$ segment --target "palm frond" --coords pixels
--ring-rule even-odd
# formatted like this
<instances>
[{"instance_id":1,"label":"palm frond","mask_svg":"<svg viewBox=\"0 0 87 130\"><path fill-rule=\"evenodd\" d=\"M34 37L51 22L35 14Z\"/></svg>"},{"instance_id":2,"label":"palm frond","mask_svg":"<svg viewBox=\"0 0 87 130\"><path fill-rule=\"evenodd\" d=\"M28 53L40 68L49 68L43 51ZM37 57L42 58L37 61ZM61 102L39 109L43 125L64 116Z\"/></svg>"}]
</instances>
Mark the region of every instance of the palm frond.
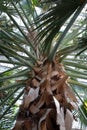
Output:
<instances>
[{"instance_id":1,"label":"palm frond","mask_svg":"<svg viewBox=\"0 0 87 130\"><path fill-rule=\"evenodd\" d=\"M0 129L9 129L9 127L11 128L10 124L12 123L12 124L14 123L15 115L13 115L8 121L8 117L10 113L14 113L16 108L18 107L14 105L17 101L23 94L24 90L23 89L25 86L26 79L29 78L29 72L31 67L29 67L29 64L32 64L31 66L33 66L34 63L35 65L36 59L36 54L34 51L33 44L34 43L29 40L28 34L32 35L31 31L30 30L32 27L30 23L31 23L31 21L28 16L31 14L26 14L25 10L22 6L24 5L18 1L20 9L18 9L18 4L15 3L15 1L9 1L9 3L5 4L5 3L3 4L4 1L2 1L1 5L0 3L1 8L2 6L1 11L4 12L4 16L6 16L6 19L2 19L3 24L1 22L0 27L0 55L4 58L0 60L0 64L6 64L11 67L10 69L3 72L0 75L1 80L0 81L0 111L2 111L2 114L0 114L0 120L1 118L0 125ZM18 18L16 16L20 17L20 18L23 24L24 23L23 27L18 24L16 19ZM5 123L5 118L7 118L7 121L9 125L5 125L5 127L1 124ZM7 20L7 15L9 16ZM25 18L27 18L27 23ZM26 62L26 63L23 63L23 61ZM5 97L4 94L4 93L6 93ZM5 22L6 20L9 22ZM31 52L29 51L30 49L31 51ZM19 93L18 94L18 95L15 94ZM3 107L6 106L6 108ZM2 18L2 16L0 17ZM6 23L6 27L5 25ZM5 61L4 59L5 57ZM28 64L26 64L27 62ZM16 95L16 99L15 97ZM3 100L2 98L3 96ZM9 24L10 23L12 24ZM33 42L33 39L32 40Z\"/></svg>"},{"instance_id":2,"label":"palm frond","mask_svg":"<svg viewBox=\"0 0 87 130\"><path fill-rule=\"evenodd\" d=\"M52 54L56 52L61 41L66 34L67 32L70 28L73 23L83 8L86 2L85 3L81 5L80 1L76 0L78 1L70 1L66 0L66 1L59 2L59 1L51 8L46 13L41 15L40 18L39 17L37 21L41 23L38 28L42 29L40 30L42 31L38 34L37 38L38 36L38 40L40 36L40 40L42 39L43 44L44 42L43 47L44 51L46 51L47 48L47 53L48 51L47 47L48 48L50 48L49 50L51 49L52 45L51 46L53 38L57 35L58 35L59 31L61 27L64 23L75 10L77 9L77 10L71 21L65 30L60 39L58 42L58 44L57 42L54 48L56 48L51 51L53 52L48 52L51 53L49 57L51 58L49 59L52 59L51 54L52 56L55 54Z\"/></svg>"}]
</instances>

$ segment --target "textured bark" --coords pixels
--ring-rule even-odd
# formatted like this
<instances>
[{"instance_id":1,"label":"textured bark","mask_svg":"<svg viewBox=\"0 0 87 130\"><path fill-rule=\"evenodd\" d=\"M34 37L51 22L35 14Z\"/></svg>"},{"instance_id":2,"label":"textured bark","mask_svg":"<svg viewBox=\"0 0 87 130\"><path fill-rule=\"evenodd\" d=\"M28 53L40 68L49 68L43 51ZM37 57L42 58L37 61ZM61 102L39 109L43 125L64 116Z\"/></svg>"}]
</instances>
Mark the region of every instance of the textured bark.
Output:
<instances>
[{"instance_id":1,"label":"textured bark","mask_svg":"<svg viewBox=\"0 0 87 130\"><path fill-rule=\"evenodd\" d=\"M14 130L68 130L68 129L70 130L72 126L72 120L73 116L71 112L74 108L72 104L69 102L76 102L76 99L74 94L70 88L67 83L68 76L66 74L62 65L63 64L57 63L59 62L54 61L51 63L47 62L49 61L44 61L44 63L42 63L34 67L34 70L32 79L27 80L24 95L23 102L21 106L20 107L16 123L13 129ZM69 120L67 119L68 117L69 119ZM68 125L69 124L71 125Z\"/></svg>"}]
</instances>

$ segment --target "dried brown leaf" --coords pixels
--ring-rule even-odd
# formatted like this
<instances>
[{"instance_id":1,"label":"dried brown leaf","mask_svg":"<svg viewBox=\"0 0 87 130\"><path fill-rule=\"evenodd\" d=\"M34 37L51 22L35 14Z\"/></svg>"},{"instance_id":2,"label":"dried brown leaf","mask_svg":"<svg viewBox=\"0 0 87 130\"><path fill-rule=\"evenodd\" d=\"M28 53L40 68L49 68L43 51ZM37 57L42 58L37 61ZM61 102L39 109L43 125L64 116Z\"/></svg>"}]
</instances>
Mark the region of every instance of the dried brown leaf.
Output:
<instances>
[{"instance_id":1,"label":"dried brown leaf","mask_svg":"<svg viewBox=\"0 0 87 130\"><path fill-rule=\"evenodd\" d=\"M41 124L40 128L41 126L41 130L47 130L46 125L46 121L44 120Z\"/></svg>"},{"instance_id":2,"label":"dried brown leaf","mask_svg":"<svg viewBox=\"0 0 87 130\"><path fill-rule=\"evenodd\" d=\"M42 80L40 84L40 89L41 93L43 93L45 89L46 84L45 79L42 79Z\"/></svg>"},{"instance_id":3,"label":"dried brown leaf","mask_svg":"<svg viewBox=\"0 0 87 130\"><path fill-rule=\"evenodd\" d=\"M50 84L51 82L52 89L53 87L59 79L55 80L56 79L51 79Z\"/></svg>"},{"instance_id":4,"label":"dried brown leaf","mask_svg":"<svg viewBox=\"0 0 87 130\"><path fill-rule=\"evenodd\" d=\"M31 83L31 86L34 87L39 87L39 81L38 81L34 78Z\"/></svg>"},{"instance_id":5,"label":"dried brown leaf","mask_svg":"<svg viewBox=\"0 0 87 130\"><path fill-rule=\"evenodd\" d=\"M57 88L57 93L63 92L63 87L65 83L66 79L67 81L68 76L67 75L62 78L60 78L56 83L55 81L55 85L52 86L52 91L56 90Z\"/></svg>"},{"instance_id":6,"label":"dried brown leaf","mask_svg":"<svg viewBox=\"0 0 87 130\"><path fill-rule=\"evenodd\" d=\"M75 110L78 110L78 107L76 103L72 101L70 103Z\"/></svg>"},{"instance_id":7,"label":"dried brown leaf","mask_svg":"<svg viewBox=\"0 0 87 130\"><path fill-rule=\"evenodd\" d=\"M58 80L57 85L58 83L57 88L57 93L60 93L64 91L63 88L64 90L64 86L66 79L67 81L68 76L67 75L62 78Z\"/></svg>"},{"instance_id":8,"label":"dried brown leaf","mask_svg":"<svg viewBox=\"0 0 87 130\"><path fill-rule=\"evenodd\" d=\"M38 130L41 130L41 124L46 118L48 114L51 110L52 109L47 109L47 110L40 119L38 125Z\"/></svg>"},{"instance_id":9,"label":"dried brown leaf","mask_svg":"<svg viewBox=\"0 0 87 130\"><path fill-rule=\"evenodd\" d=\"M39 95L39 87L35 89L31 88L30 89L30 90L27 96L25 96L24 103L24 108L28 108L28 107L30 103L31 102L35 100Z\"/></svg>"},{"instance_id":10,"label":"dried brown leaf","mask_svg":"<svg viewBox=\"0 0 87 130\"><path fill-rule=\"evenodd\" d=\"M64 88L65 92L64 90L66 97L67 99L67 97L71 99L72 101L77 102L76 96L75 95L73 91L68 84L64 84Z\"/></svg>"},{"instance_id":11,"label":"dried brown leaf","mask_svg":"<svg viewBox=\"0 0 87 130\"><path fill-rule=\"evenodd\" d=\"M51 111L50 114L49 112L46 118L46 124L47 130L54 130L55 129L55 125L54 127L53 122L56 122L54 121L56 117L54 113L54 112Z\"/></svg>"},{"instance_id":12,"label":"dried brown leaf","mask_svg":"<svg viewBox=\"0 0 87 130\"><path fill-rule=\"evenodd\" d=\"M44 97L45 95L45 100L47 108L48 107L52 107L53 105L53 97L51 93L50 95L50 93L46 91Z\"/></svg>"},{"instance_id":13,"label":"dried brown leaf","mask_svg":"<svg viewBox=\"0 0 87 130\"><path fill-rule=\"evenodd\" d=\"M38 65L42 65L43 63L43 62L38 60L37 63Z\"/></svg>"},{"instance_id":14,"label":"dried brown leaf","mask_svg":"<svg viewBox=\"0 0 87 130\"><path fill-rule=\"evenodd\" d=\"M45 87L47 92L51 95L52 95L52 90L51 89L50 82L47 78L45 81Z\"/></svg>"},{"instance_id":15,"label":"dried brown leaf","mask_svg":"<svg viewBox=\"0 0 87 130\"><path fill-rule=\"evenodd\" d=\"M72 128L73 116L71 112L67 109L65 119L65 126L66 130L72 130Z\"/></svg>"},{"instance_id":16,"label":"dried brown leaf","mask_svg":"<svg viewBox=\"0 0 87 130\"><path fill-rule=\"evenodd\" d=\"M64 101L63 100L63 98L61 94L57 94L56 96L55 94L55 98L60 102Z\"/></svg>"},{"instance_id":17,"label":"dried brown leaf","mask_svg":"<svg viewBox=\"0 0 87 130\"><path fill-rule=\"evenodd\" d=\"M51 71L53 72L49 73L47 77L52 78L56 76L57 77L59 77L59 75L58 71Z\"/></svg>"},{"instance_id":18,"label":"dried brown leaf","mask_svg":"<svg viewBox=\"0 0 87 130\"><path fill-rule=\"evenodd\" d=\"M56 111L57 110L53 109L48 113L46 120L46 124L47 130L60 130L59 125L56 124Z\"/></svg>"},{"instance_id":19,"label":"dried brown leaf","mask_svg":"<svg viewBox=\"0 0 87 130\"><path fill-rule=\"evenodd\" d=\"M31 87L29 86L28 85L25 89L25 94L29 94L28 93Z\"/></svg>"},{"instance_id":20,"label":"dried brown leaf","mask_svg":"<svg viewBox=\"0 0 87 130\"><path fill-rule=\"evenodd\" d=\"M39 101L37 102L36 107L41 108L45 102L45 97L43 93L42 96L41 96Z\"/></svg>"},{"instance_id":21,"label":"dried brown leaf","mask_svg":"<svg viewBox=\"0 0 87 130\"><path fill-rule=\"evenodd\" d=\"M64 77L66 74L65 75L65 70L63 64L62 64L58 62L54 61L55 63L55 70L57 70L59 72L60 76Z\"/></svg>"},{"instance_id":22,"label":"dried brown leaf","mask_svg":"<svg viewBox=\"0 0 87 130\"><path fill-rule=\"evenodd\" d=\"M38 115L38 119L41 119L45 114L47 110L45 109L47 108L44 108L40 109L40 111L36 114Z\"/></svg>"},{"instance_id":23,"label":"dried brown leaf","mask_svg":"<svg viewBox=\"0 0 87 130\"><path fill-rule=\"evenodd\" d=\"M62 107L60 109L60 104L59 103L55 97L53 97L55 104L57 113L57 117L56 121L57 125L60 125L60 130L65 130L65 126L64 117L64 111Z\"/></svg>"},{"instance_id":24,"label":"dried brown leaf","mask_svg":"<svg viewBox=\"0 0 87 130\"><path fill-rule=\"evenodd\" d=\"M32 114L37 114L35 113L39 112L39 108L37 107L35 106L37 105L32 104L29 108L29 109Z\"/></svg>"},{"instance_id":25,"label":"dried brown leaf","mask_svg":"<svg viewBox=\"0 0 87 130\"><path fill-rule=\"evenodd\" d=\"M41 70L41 68L39 67L34 67L34 70L37 75Z\"/></svg>"},{"instance_id":26,"label":"dried brown leaf","mask_svg":"<svg viewBox=\"0 0 87 130\"><path fill-rule=\"evenodd\" d=\"M40 83L40 89L42 94L45 90L48 91L51 95L52 93L50 85L50 81L47 79L43 79L43 81L44 82Z\"/></svg>"},{"instance_id":27,"label":"dried brown leaf","mask_svg":"<svg viewBox=\"0 0 87 130\"><path fill-rule=\"evenodd\" d=\"M51 73L52 71L52 64L48 62L47 65L47 74Z\"/></svg>"}]
</instances>

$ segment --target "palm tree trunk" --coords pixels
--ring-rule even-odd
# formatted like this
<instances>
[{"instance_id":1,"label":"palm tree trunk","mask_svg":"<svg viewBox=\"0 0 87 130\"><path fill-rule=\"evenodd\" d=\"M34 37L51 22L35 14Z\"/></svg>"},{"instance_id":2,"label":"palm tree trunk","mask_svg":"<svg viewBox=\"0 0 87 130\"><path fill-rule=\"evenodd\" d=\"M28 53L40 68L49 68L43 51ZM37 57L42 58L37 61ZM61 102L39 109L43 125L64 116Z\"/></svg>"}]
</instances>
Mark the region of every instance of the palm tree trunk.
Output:
<instances>
[{"instance_id":1,"label":"palm tree trunk","mask_svg":"<svg viewBox=\"0 0 87 130\"><path fill-rule=\"evenodd\" d=\"M71 102L71 101L74 102L76 101L74 94L70 88L67 83L67 79L68 77L65 72L63 68L62 64L59 63L55 61L51 62L51 63L46 60L42 63L41 63L34 67L33 75L32 79L27 80L24 94L23 101L22 105L20 107L16 123L14 128L12 129L15 130L71 130L72 126L72 124L73 116L71 112L74 108Z\"/></svg>"}]
</instances>

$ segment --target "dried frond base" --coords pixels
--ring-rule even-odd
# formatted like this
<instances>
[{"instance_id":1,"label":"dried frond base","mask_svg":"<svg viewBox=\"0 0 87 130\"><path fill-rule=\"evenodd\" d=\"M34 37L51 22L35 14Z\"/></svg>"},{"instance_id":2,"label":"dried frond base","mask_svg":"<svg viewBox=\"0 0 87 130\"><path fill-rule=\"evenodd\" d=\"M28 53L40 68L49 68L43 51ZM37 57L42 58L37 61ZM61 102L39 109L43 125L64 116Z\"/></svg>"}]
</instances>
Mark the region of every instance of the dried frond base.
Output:
<instances>
[{"instance_id":1,"label":"dried frond base","mask_svg":"<svg viewBox=\"0 0 87 130\"><path fill-rule=\"evenodd\" d=\"M34 75L32 79L27 80L26 85L23 101L22 106L21 104L19 112L15 126L13 129L14 130L71 130L72 126L73 117L72 113L71 113L74 108L74 105L72 105L75 101L76 103L76 98L73 92L69 86L68 87L67 80L68 76L66 74L63 68L62 64L58 63L59 62L54 61L50 63L46 60L45 59L44 63L39 64L39 65L34 67Z\"/></svg>"}]
</instances>

